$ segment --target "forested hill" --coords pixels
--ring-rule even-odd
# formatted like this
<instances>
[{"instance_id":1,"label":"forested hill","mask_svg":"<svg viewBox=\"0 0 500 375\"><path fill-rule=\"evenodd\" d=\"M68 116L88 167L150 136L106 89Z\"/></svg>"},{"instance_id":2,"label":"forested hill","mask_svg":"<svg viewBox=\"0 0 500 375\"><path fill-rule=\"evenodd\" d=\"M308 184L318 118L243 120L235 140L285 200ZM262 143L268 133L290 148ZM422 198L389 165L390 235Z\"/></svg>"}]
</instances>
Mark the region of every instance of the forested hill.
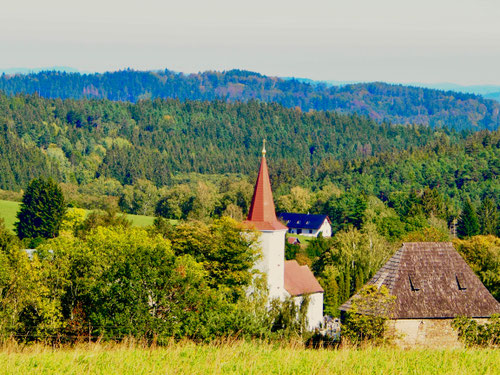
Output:
<instances>
[{"instance_id":1,"label":"forested hill","mask_svg":"<svg viewBox=\"0 0 500 375\"><path fill-rule=\"evenodd\" d=\"M262 139L266 138L276 178L285 181L302 176L311 176L324 159L347 160L426 145L445 136L452 142L458 142L463 136L452 131L437 131L425 126L407 126L378 123L366 117L328 112L305 113L298 109L288 109L278 104L253 101L241 103L187 101L154 99L132 103L90 99L74 100L48 99L33 95L8 96L0 94L0 189L23 189L31 178L51 175L60 181L86 185L100 176L113 179L123 184L131 184L140 179L147 179L159 186L168 184L171 175L186 172L213 173L254 173L259 161Z\"/></svg>"},{"instance_id":2,"label":"forested hill","mask_svg":"<svg viewBox=\"0 0 500 375\"><path fill-rule=\"evenodd\" d=\"M335 87L267 76L247 71L235 70L224 72L215 72L211 71L187 75L170 71L146 72L127 70L101 74L90 74L47 72L25 75L0 75L0 89L8 94L25 93L36 93L47 98L103 98L115 101L127 101L134 102L146 98L177 98L181 100L210 100L219 99L233 101L246 101L256 99L267 102L276 102L290 108L299 107L304 111L315 110L334 110L346 113L356 113L369 116L375 120L406 124L422 124L434 126L445 126L459 130L466 129L478 130L485 129L493 130L500 127L500 103L477 95L381 83L365 83Z\"/></svg>"}]
</instances>

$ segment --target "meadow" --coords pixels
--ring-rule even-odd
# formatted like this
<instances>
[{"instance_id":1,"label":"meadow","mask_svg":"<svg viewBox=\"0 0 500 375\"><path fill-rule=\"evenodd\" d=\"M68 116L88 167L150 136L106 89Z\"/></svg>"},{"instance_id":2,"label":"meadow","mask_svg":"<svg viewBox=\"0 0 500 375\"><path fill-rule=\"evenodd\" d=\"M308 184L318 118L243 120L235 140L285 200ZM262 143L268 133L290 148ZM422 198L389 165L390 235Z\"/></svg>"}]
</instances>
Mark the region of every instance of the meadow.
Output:
<instances>
[{"instance_id":1,"label":"meadow","mask_svg":"<svg viewBox=\"0 0 500 375\"><path fill-rule=\"evenodd\" d=\"M8 201L4 200L0 200L0 218L3 218L8 229L14 231L14 224L17 220L16 215L19 210L20 202ZM132 226L145 226L152 225L155 217L149 216L139 215L135 215L127 214L127 218L132 221ZM88 214L91 211L86 210Z\"/></svg>"},{"instance_id":2,"label":"meadow","mask_svg":"<svg viewBox=\"0 0 500 375\"><path fill-rule=\"evenodd\" d=\"M215 344L198 344L188 341L178 343L173 343L165 347L143 347L134 343L110 344L81 344L77 346L57 349L39 344L23 347L16 344L9 344L0 349L0 374L144 374L159 373L168 374L364 374L500 374L500 351L492 349L418 349L406 350L389 347L370 347L362 349L307 349L300 345L285 345L238 341Z\"/></svg>"}]
</instances>

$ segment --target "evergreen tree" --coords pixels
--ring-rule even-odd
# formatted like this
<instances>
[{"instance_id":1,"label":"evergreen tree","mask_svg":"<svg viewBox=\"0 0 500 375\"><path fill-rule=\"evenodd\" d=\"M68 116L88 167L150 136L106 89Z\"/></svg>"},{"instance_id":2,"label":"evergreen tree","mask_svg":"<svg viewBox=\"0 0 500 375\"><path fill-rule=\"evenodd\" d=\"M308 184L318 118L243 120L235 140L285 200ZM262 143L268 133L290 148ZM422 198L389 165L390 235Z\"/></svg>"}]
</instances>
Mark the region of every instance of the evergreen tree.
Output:
<instances>
[{"instance_id":1,"label":"evergreen tree","mask_svg":"<svg viewBox=\"0 0 500 375\"><path fill-rule=\"evenodd\" d=\"M475 210L469 198L464 202L464 207L462 213L458 222L458 226L457 231L460 238L470 237L479 234L480 228L479 221Z\"/></svg>"},{"instance_id":2,"label":"evergreen tree","mask_svg":"<svg viewBox=\"0 0 500 375\"><path fill-rule=\"evenodd\" d=\"M482 202L478 212L478 216L480 227L481 234L486 235L491 234L495 234L497 230L498 222L498 211L496 206L492 199L486 197Z\"/></svg>"},{"instance_id":3,"label":"evergreen tree","mask_svg":"<svg viewBox=\"0 0 500 375\"><path fill-rule=\"evenodd\" d=\"M51 179L46 180L42 178L32 180L29 184L24 194L20 210L17 215L19 221L15 224L17 233L20 238L53 238L58 236L60 227L66 210L66 207L62 191L56 182Z\"/></svg>"}]
</instances>

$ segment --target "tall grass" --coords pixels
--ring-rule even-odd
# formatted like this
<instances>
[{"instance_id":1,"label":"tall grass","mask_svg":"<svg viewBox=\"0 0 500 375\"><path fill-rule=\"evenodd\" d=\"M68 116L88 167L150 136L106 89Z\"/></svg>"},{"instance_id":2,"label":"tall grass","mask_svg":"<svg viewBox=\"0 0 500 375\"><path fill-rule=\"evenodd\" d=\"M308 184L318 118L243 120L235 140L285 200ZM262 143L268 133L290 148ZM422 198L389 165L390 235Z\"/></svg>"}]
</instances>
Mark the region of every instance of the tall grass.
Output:
<instances>
[{"instance_id":1,"label":"tall grass","mask_svg":"<svg viewBox=\"0 0 500 375\"><path fill-rule=\"evenodd\" d=\"M307 349L300 345L285 345L227 340L229 341L202 345L187 341L172 343L164 347L150 347L131 342L126 342L119 344L82 344L72 347L55 348L38 344L24 347L14 343L5 345L0 351L0 373L13 374L131 374L135 375L156 373L167 374L211 374L216 373L259 374L447 374L500 374L500 351L492 349L457 349L453 350L421 349L405 350L387 347L368 347L363 349L345 348L339 350L319 349Z\"/></svg>"}]
</instances>

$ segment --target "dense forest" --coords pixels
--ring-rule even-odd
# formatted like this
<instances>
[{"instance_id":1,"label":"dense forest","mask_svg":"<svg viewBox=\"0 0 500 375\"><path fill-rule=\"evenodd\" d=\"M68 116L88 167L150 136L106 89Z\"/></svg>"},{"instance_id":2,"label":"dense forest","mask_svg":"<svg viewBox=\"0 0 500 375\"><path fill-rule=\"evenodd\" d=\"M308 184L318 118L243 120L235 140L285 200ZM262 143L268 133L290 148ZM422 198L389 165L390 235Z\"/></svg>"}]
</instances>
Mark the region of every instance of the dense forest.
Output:
<instances>
[{"instance_id":1,"label":"dense forest","mask_svg":"<svg viewBox=\"0 0 500 375\"><path fill-rule=\"evenodd\" d=\"M42 175L51 176L62 182L84 185L101 176L114 179L123 185L130 185L143 178L152 182L158 187L168 185L171 175L193 172L207 174L241 173L246 174L255 173L263 137L267 139L275 173L282 181L302 179L312 176L326 160L349 160L366 157L383 152L393 152L426 145L432 141L444 137L454 144L464 136L449 130L435 131L428 127L415 125L407 127L385 123L380 124L366 117L339 114L334 112L314 112L308 113L274 104L251 101L247 103L207 102L154 99L131 103L92 99L74 100L48 99L33 95L20 95L12 97L0 95L0 167L0 189L19 189L25 186L31 178Z\"/></svg>"},{"instance_id":2,"label":"dense forest","mask_svg":"<svg viewBox=\"0 0 500 375\"><path fill-rule=\"evenodd\" d=\"M346 113L355 113L368 116L378 121L408 124L422 124L438 127L445 126L456 129L490 130L497 129L500 124L500 103L477 95L381 83L364 83L333 87L292 79L281 79L247 71L235 70L220 72L209 71L201 73L187 75L167 70L151 72L126 70L101 74L64 73L51 71L25 75L1 75L0 80L0 89L8 94L29 93L37 93L43 97L64 99L101 98L117 101L125 101L136 102L142 99L169 98L176 98L182 101L189 100L205 100L242 101L256 100L279 103L286 107L293 108L298 107L304 111L315 110L334 110Z\"/></svg>"},{"instance_id":3,"label":"dense forest","mask_svg":"<svg viewBox=\"0 0 500 375\"><path fill-rule=\"evenodd\" d=\"M132 103L90 99L75 100L47 99L34 95L0 96L0 189L18 191L25 188L30 180L37 177L52 177L63 184L66 196L77 206L96 208L112 202L128 213L153 215L162 197L170 197L170 203L164 201L159 210L175 212L172 218L197 218L221 215L229 207L236 219L245 215L259 161L262 139L267 137L272 183L280 209L323 212L330 210L322 203L321 191L332 186L339 192L361 193L394 205L399 194L434 189L447 200L447 213L443 218L450 221L457 217L465 200L470 199L477 207L483 198L490 197L498 206L500 163L500 132L483 131L469 134L415 125L407 126L378 123L366 117L328 112L305 113L279 105L252 101L247 103L207 102L154 99ZM293 206L297 200L293 193L298 188L307 192L308 207Z\"/></svg>"}]
</instances>

